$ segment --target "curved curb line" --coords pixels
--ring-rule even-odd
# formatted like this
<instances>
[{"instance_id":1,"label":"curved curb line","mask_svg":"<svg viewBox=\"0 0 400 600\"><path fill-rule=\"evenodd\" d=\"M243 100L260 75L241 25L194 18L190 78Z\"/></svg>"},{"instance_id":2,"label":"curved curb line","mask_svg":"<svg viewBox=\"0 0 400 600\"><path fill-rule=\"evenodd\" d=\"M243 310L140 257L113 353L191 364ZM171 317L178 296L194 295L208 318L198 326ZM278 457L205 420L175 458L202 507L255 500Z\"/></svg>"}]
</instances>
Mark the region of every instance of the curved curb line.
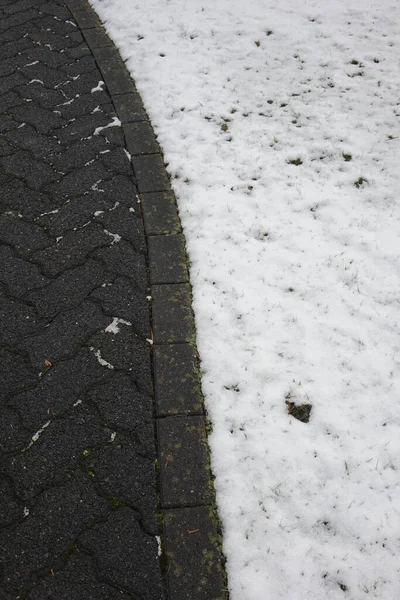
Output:
<instances>
[{"instance_id":1,"label":"curved curb line","mask_svg":"<svg viewBox=\"0 0 400 600\"><path fill-rule=\"evenodd\" d=\"M221 549L220 534L207 446L206 423L200 380L199 360L195 344L195 328L191 302L191 290L184 241L174 195L171 189L162 154L136 88L116 48L104 30L96 13L85 0L65 0L101 72L123 128L139 195L148 247L148 270L152 301L153 361L156 430L158 442L160 481L159 515L163 533L163 568L169 600L227 600L228 596Z\"/></svg>"}]
</instances>

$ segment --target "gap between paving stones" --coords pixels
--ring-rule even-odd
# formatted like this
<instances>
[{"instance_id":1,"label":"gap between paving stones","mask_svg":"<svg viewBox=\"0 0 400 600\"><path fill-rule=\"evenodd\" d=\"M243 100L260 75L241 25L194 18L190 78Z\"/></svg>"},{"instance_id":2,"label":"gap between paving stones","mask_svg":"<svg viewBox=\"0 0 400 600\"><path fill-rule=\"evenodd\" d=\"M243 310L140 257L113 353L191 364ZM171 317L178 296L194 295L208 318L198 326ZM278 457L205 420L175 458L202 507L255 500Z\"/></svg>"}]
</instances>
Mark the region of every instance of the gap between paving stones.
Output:
<instances>
[{"instance_id":1,"label":"gap between paving stones","mask_svg":"<svg viewBox=\"0 0 400 600\"><path fill-rule=\"evenodd\" d=\"M85 40L99 67L123 128L125 139L138 189L148 248L148 273L152 300L151 317L153 336L153 360L154 394L160 494L159 503L159 519L163 534L163 568L170 600L227 600L228 596L221 546L221 535L216 506L206 433L209 425L206 421L201 389L199 360L195 344L195 327L191 304L191 290L185 245L175 200L165 168L162 154L136 88L117 50L107 35L93 9L84 0L66 0L66 4L80 28Z\"/></svg>"}]
</instances>

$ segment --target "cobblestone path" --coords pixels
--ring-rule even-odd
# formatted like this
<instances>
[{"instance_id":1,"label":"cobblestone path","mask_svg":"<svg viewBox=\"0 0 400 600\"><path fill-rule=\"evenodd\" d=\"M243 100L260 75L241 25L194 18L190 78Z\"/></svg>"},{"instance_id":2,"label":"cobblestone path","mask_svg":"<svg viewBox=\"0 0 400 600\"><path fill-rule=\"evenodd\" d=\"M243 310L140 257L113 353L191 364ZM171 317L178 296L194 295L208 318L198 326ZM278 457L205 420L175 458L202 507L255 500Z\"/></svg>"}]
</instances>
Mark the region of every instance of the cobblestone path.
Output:
<instances>
[{"instance_id":1,"label":"cobblestone path","mask_svg":"<svg viewBox=\"0 0 400 600\"><path fill-rule=\"evenodd\" d=\"M146 338L150 338L145 239L130 162L124 146L124 136L99 70L72 17L62 2L30 0L0 0L0 397L0 600L164 600L164 591L158 559L154 433L149 346Z\"/></svg>"}]
</instances>

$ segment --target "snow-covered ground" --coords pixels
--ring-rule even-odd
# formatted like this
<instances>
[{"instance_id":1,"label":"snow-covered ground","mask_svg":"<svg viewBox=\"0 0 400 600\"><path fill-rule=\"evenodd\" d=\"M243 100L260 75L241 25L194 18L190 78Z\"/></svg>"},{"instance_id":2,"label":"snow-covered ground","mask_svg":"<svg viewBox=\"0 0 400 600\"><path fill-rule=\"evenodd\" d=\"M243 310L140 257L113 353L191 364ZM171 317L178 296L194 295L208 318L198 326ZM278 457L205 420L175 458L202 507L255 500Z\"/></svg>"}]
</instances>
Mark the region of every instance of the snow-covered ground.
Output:
<instances>
[{"instance_id":1,"label":"snow-covered ground","mask_svg":"<svg viewBox=\"0 0 400 600\"><path fill-rule=\"evenodd\" d=\"M206 406L214 428L210 440L219 509L223 524L231 600L288 600L363 599L396 600L400 597L400 406L399 401L400 325L400 179L399 156L400 4L392 0L111 0L91 0L134 77L161 144L176 193L190 257L199 350L201 355ZM312 404L309 423L302 423L289 414L287 402Z\"/></svg>"}]
</instances>

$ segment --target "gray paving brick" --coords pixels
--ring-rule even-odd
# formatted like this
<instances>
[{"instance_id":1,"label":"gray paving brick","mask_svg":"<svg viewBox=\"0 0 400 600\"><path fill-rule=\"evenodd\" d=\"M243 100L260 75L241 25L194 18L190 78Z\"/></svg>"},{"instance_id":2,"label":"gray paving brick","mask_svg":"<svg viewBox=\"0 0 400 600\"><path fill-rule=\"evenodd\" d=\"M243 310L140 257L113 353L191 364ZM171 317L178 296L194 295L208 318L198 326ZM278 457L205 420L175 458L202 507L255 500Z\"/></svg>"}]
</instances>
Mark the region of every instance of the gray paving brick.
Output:
<instances>
[{"instance_id":1,"label":"gray paving brick","mask_svg":"<svg viewBox=\"0 0 400 600\"><path fill-rule=\"evenodd\" d=\"M132 164L137 181L138 188L140 193L164 191L169 191L169 179L165 171L163 159L160 153L151 155L136 156L132 157Z\"/></svg>"},{"instance_id":2,"label":"gray paving brick","mask_svg":"<svg viewBox=\"0 0 400 600\"><path fill-rule=\"evenodd\" d=\"M149 302L143 292L139 291L133 282L125 277L117 277L113 282L97 288L91 294L91 299L98 301L101 305L103 312L112 317L120 318L132 323L133 330L144 337L150 338Z\"/></svg>"},{"instance_id":3,"label":"gray paving brick","mask_svg":"<svg viewBox=\"0 0 400 600\"><path fill-rule=\"evenodd\" d=\"M144 339L133 331L131 326L123 324L118 324L119 332L115 334L108 332L92 336L88 344L92 348L92 352L109 365L108 370L124 371L130 375L139 387L140 390L147 393L151 392L152 386L151 381L150 354L148 344Z\"/></svg>"},{"instance_id":4,"label":"gray paving brick","mask_svg":"<svg viewBox=\"0 0 400 600\"><path fill-rule=\"evenodd\" d=\"M62 312L67 311L79 305L88 295L91 291L103 283L105 276L103 267L98 263L89 259L84 265L68 270L51 281L41 278L41 285L31 285L31 288L35 288L27 295L26 299L35 306L37 312L41 317L50 321L58 314ZM24 263L24 269L28 264L31 269L37 268L29 263ZM29 269L28 273L30 278L32 276ZM1 265L0 267L0 281L1 279ZM1 247L0 249L0 262L1 260ZM22 290L25 292L26 288ZM33 273L37 276L36 272Z\"/></svg>"},{"instance_id":5,"label":"gray paving brick","mask_svg":"<svg viewBox=\"0 0 400 600\"><path fill-rule=\"evenodd\" d=\"M150 236L148 240L149 254L150 284L184 283L189 281L186 255L183 236L179 234L172 235Z\"/></svg>"},{"instance_id":6,"label":"gray paving brick","mask_svg":"<svg viewBox=\"0 0 400 600\"><path fill-rule=\"evenodd\" d=\"M60 486L47 490L39 497L35 506L30 511L29 518L24 519L17 528L10 528L0 532L0 554L2 558L3 586L6 592L12 594L16 597L20 589L28 583L32 573L43 569L48 573L60 555L65 549L70 547L81 531L101 518L106 518L109 508L107 500L98 495L95 491L90 477L79 474L68 479Z\"/></svg>"},{"instance_id":7,"label":"gray paving brick","mask_svg":"<svg viewBox=\"0 0 400 600\"><path fill-rule=\"evenodd\" d=\"M47 420L62 416L75 409L75 405L80 399L82 403L82 395L92 387L107 382L115 373L101 365L95 355L87 347L79 351L76 356L44 370L37 383L38 385L16 395L12 399L9 404L17 410L22 420L23 425L34 433L40 429Z\"/></svg>"},{"instance_id":8,"label":"gray paving brick","mask_svg":"<svg viewBox=\"0 0 400 600\"><path fill-rule=\"evenodd\" d=\"M95 48L109 47L112 46L112 42L104 30L101 26L96 26L92 28L85 28L83 31L84 38L92 49Z\"/></svg>"},{"instance_id":9,"label":"gray paving brick","mask_svg":"<svg viewBox=\"0 0 400 600\"><path fill-rule=\"evenodd\" d=\"M75 550L65 567L58 569L53 569L54 575L50 572L46 577L35 581L34 586L27 596L27 600L40 600L54 598L58 600L102 600L132 600L132 596L121 591L103 582L97 580L97 574L93 560L87 555Z\"/></svg>"},{"instance_id":10,"label":"gray paving brick","mask_svg":"<svg viewBox=\"0 0 400 600\"><path fill-rule=\"evenodd\" d=\"M141 454L150 457L154 454L155 446L152 399L150 395L140 392L137 388L133 378L124 373L116 373L112 380L89 391L88 396L89 401L95 404L103 422L109 428L128 434L134 443L134 448Z\"/></svg>"},{"instance_id":11,"label":"gray paving brick","mask_svg":"<svg viewBox=\"0 0 400 600\"><path fill-rule=\"evenodd\" d=\"M153 327L156 344L161 343L179 343L192 341L195 333L191 304L190 286L187 284L168 284L166 285L155 285L151 286Z\"/></svg>"},{"instance_id":12,"label":"gray paving brick","mask_svg":"<svg viewBox=\"0 0 400 600\"><path fill-rule=\"evenodd\" d=\"M156 517L156 482L154 462L154 448L147 454L138 454L134 444L126 434L119 432L113 442L99 449L94 448L85 460L85 467L92 472L97 485L101 487L103 493L115 503L129 506L136 514L136 518L140 521L147 532L155 535L159 532ZM154 432L152 428L150 434L153 439Z\"/></svg>"},{"instance_id":13,"label":"gray paving brick","mask_svg":"<svg viewBox=\"0 0 400 600\"><path fill-rule=\"evenodd\" d=\"M133 511L126 507L122 507L113 512L107 523L96 525L91 529L81 535L80 542L84 549L89 550L96 563L96 567L102 572L103 580L110 584L128 591L134 597L139 597L145 600L164 600L165 596L161 581L161 575L157 557L157 542L154 536L150 536L142 531Z\"/></svg>"},{"instance_id":14,"label":"gray paving brick","mask_svg":"<svg viewBox=\"0 0 400 600\"><path fill-rule=\"evenodd\" d=\"M30 289L40 288L45 285L48 281L40 272L36 265L15 256L11 249L7 246L0 246L0 281L6 286L8 294L16 297L20 297L27 293Z\"/></svg>"},{"instance_id":15,"label":"gray paving brick","mask_svg":"<svg viewBox=\"0 0 400 600\"><path fill-rule=\"evenodd\" d=\"M46 276L53 277L63 272L64 270L81 265L86 261L90 252L101 246L106 246L111 243L110 238L101 227L94 224L92 224L87 227L79 229L75 231L68 231L56 244L51 247L51 251L47 250L37 252L33 256L34 261L40 265Z\"/></svg>"},{"instance_id":16,"label":"gray paving brick","mask_svg":"<svg viewBox=\"0 0 400 600\"><path fill-rule=\"evenodd\" d=\"M61 420L52 421L48 419L43 425L37 440L28 447L31 440L29 435L26 440L25 451L21 452L4 463L0 468L12 480L18 497L24 501L28 501L46 488L56 485L64 480L67 472L75 470L77 464L82 458L83 453L86 449L105 444L110 441L112 432L105 427L101 427L99 420L93 417L74 415ZM31 435L37 433L32 431Z\"/></svg>"},{"instance_id":17,"label":"gray paving brick","mask_svg":"<svg viewBox=\"0 0 400 600\"><path fill-rule=\"evenodd\" d=\"M128 123L147 120L147 115L145 111L141 100L136 91L132 93L115 95L113 97L113 101L115 105L118 116L122 123Z\"/></svg>"},{"instance_id":18,"label":"gray paving brick","mask_svg":"<svg viewBox=\"0 0 400 600\"><path fill-rule=\"evenodd\" d=\"M155 193L148 193L142 194L141 198L146 232L148 236L179 233L181 229L175 198L172 192L157 192Z\"/></svg>"},{"instance_id":19,"label":"gray paving brick","mask_svg":"<svg viewBox=\"0 0 400 600\"><path fill-rule=\"evenodd\" d=\"M111 271L118 275L128 277L135 283L139 290L143 292L147 289L147 280L145 266L145 257L140 253L135 251L129 243L122 240L112 245L95 251L92 256L101 261Z\"/></svg>"},{"instance_id":20,"label":"gray paving brick","mask_svg":"<svg viewBox=\"0 0 400 600\"><path fill-rule=\"evenodd\" d=\"M93 10L87 9L80 10L74 10L74 18L77 23L82 30L89 28L92 28L101 23L100 22L96 14Z\"/></svg>"},{"instance_id":21,"label":"gray paving brick","mask_svg":"<svg viewBox=\"0 0 400 600\"><path fill-rule=\"evenodd\" d=\"M164 511L164 525L169 568L167 574L170 597L174 600L227 600L229 594L224 584L221 560L218 545L218 530L211 511L206 507L196 507Z\"/></svg>"},{"instance_id":22,"label":"gray paving brick","mask_svg":"<svg viewBox=\"0 0 400 600\"><path fill-rule=\"evenodd\" d=\"M157 345L154 350L155 399L157 416L163 416L179 414L184 415L202 414L203 410L202 397L200 389L199 370L199 362L194 348L188 344Z\"/></svg>"},{"instance_id":23,"label":"gray paving brick","mask_svg":"<svg viewBox=\"0 0 400 600\"><path fill-rule=\"evenodd\" d=\"M141 121L127 124L123 126L128 150L132 156L147 154L152 154L160 152L160 149L157 142L151 125L146 121Z\"/></svg>"},{"instance_id":24,"label":"gray paving brick","mask_svg":"<svg viewBox=\"0 0 400 600\"><path fill-rule=\"evenodd\" d=\"M184 417L176 416L158 419L157 424L160 453L161 495L161 504L163 508L193 506L210 503L212 498L211 494L204 421L203 417L199 416Z\"/></svg>"},{"instance_id":25,"label":"gray paving brick","mask_svg":"<svg viewBox=\"0 0 400 600\"><path fill-rule=\"evenodd\" d=\"M60 313L46 328L42 333L29 337L20 344L20 348L29 354L32 365L39 371L45 370L45 361L55 363L69 357L76 353L79 348L88 338L90 334L101 330L107 327L109 319L100 309L96 304L84 301L76 308Z\"/></svg>"}]
</instances>

